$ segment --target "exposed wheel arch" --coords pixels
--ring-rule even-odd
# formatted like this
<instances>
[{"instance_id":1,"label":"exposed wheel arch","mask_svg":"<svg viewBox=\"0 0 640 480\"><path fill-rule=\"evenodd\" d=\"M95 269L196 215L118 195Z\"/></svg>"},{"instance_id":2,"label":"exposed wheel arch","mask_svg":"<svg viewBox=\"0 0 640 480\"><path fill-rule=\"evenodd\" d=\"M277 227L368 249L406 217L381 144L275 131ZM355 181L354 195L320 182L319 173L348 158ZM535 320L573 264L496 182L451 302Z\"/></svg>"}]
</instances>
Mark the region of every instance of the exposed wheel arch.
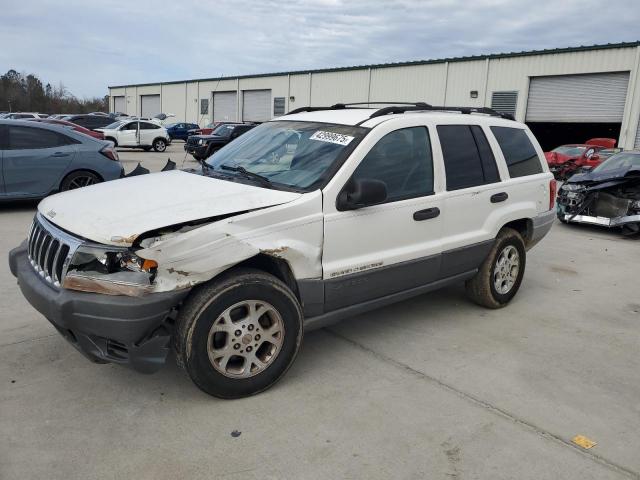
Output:
<instances>
[{"instance_id":1,"label":"exposed wheel arch","mask_svg":"<svg viewBox=\"0 0 640 480\"><path fill-rule=\"evenodd\" d=\"M118 145L117 140L115 138L111 137L105 137L105 140L110 141L114 143L114 147L117 147Z\"/></svg>"},{"instance_id":2,"label":"exposed wheel arch","mask_svg":"<svg viewBox=\"0 0 640 480\"><path fill-rule=\"evenodd\" d=\"M275 257L264 253L260 253L239 263L227 271L237 268L252 268L273 275L287 285L291 290L299 301L301 300L298 284L289 263L284 259Z\"/></svg>"},{"instance_id":3,"label":"exposed wheel arch","mask_svg":"<svg viewBox=\"0 0 640 480\"><path fill-rule=\"evenodd\" d=\"M523 218L514 220L504 224L500 230L502 230L506 228L510 228L518 232L521 236L524 242L526 247L528 247L533 235L533 223L532 219L528 218Z\"/></svg>"}]
</instances>

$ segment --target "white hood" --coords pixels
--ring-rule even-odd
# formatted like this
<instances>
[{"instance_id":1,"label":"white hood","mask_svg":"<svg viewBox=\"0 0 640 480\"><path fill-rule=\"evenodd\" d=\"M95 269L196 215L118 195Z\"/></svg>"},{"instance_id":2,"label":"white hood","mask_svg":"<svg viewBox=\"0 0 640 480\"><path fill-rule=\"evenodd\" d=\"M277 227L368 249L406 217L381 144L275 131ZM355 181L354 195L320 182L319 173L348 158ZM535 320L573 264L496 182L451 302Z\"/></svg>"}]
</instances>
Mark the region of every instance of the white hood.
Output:
<instances>
[{"instance_id":1,"label":"white hood","mask_svg":"<svg viewBox=\"0 0 640 480\"><path fill-rule=\"evenodd\" d=\"M129 246L142 233L167 226L200 219L278 205L300 198L301 194L263 188L175 170L171 171L137 176L103 183L54 195L43 200L38 207L39 212L51 222L75 235L103 244Z\"/></svg>"}]
</instances>

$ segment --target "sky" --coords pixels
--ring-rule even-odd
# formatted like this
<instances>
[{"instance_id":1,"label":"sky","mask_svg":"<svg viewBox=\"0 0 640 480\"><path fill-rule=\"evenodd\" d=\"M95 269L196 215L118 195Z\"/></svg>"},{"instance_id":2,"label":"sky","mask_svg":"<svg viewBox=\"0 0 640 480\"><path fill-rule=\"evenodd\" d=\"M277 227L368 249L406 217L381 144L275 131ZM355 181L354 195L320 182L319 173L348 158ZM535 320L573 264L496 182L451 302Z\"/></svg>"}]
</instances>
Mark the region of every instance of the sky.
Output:
<instances>
[{"instance_id":1,"label":"sky","mask_svg":"<svg viewBox=\"0 0 640 480\"><path fill-rule=\"evenodd\" d=\"M636 0L527 0L385 0L303 0L293 1L205 0L102 2L87 0L50 1L46 0L0 0L0 71L14 70L36 74L44 83L63 84L77 97L104 96L109 85L142 83L417 60L640 40L640 2Z\"/></svg>"}]
</instances>

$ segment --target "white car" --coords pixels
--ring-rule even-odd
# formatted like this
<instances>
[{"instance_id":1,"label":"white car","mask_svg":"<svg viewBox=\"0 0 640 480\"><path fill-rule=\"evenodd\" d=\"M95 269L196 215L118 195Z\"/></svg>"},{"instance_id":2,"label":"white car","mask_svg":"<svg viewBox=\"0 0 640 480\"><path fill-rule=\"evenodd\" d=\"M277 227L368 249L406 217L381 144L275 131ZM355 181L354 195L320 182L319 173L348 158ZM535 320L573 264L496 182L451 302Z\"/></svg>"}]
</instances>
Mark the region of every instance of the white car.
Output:
<instances>
[{"instance_id":1,"label":"white car","mask_svg":"<svg viewBox=\"0 0 640 480\"><path fill-rule=\"evenodd\" d=\"M119 363L147 373L161 368L172 345L179 363L202 391L223 398L237 398L261 392L281 378L295 359L305 331L457 282L465 282L470 299L488 308L505 307L519 289L525 270L526 252L546 235L554 221L556 184L538 144L528 127L487 109L461 108L454 112L419 104L378 109L338 107L295 112L258 126L209 157L199 170L178 170L133 177L55 195L41 202L27 241L10 253L10 266L26 298L79 350L94 361Z\"/></svg>"},{"instance_id":2,"label":"white car","mask_svg":"<svg viewBox=\"0 0 640 480\"><path fill-rule=\"evenodd\" d=\"M115 122L103 128L94 129L104 134L106 140L112 141L116 147L141 148L147 151L153 149L157 152L164 152L171 141L167 130L161 124L151 121L145 121L138 119L128 119Z\"/></svg>"},{"instance_id":3,"label":"white car","mask_svg":"<svg viewBox=\"0 0 640 480\"><path fill-rule=\"evenodd\" d=\"M13 112L15 113L11 113L5 114L4 119L33 119L46 118L49 116L45 114L32 113L28 112Z\"/></svg>"}]
</instances>

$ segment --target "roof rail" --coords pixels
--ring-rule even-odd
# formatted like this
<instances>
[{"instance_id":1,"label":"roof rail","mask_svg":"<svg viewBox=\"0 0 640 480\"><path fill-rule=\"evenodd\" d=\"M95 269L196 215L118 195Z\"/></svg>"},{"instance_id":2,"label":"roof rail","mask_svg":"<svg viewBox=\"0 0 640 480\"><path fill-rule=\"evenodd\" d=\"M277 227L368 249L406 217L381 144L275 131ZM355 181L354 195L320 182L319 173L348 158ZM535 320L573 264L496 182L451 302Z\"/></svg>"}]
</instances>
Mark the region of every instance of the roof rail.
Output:
<instances>
[{"instance_id":1,"label":"roof rail","mask_svg":"<svg viewBox=\"0 0 640 480\"><path fill-rule=\"evenodd\" d=\"M418 107L429 107L429 104L422 102L405 102L371 101L369 102L339 103L325 107L314 107L308 106L295 109L287 113L287 115L306 112L333 110L356 108L364 108L363 105L395 105L397 106L402 105Z\"/></svg>"},{"instance_id":2,"label":"roof rail","mask_svg":"<svg viewBox=\"0 0 640 480\"><path fill-rule=\"evenodd\" d=\"M501 113L493 109L486 107L466 107L444 106L434 106L426 104L420 105L416 104L415 106L393 106L383 108L373 113L369 118L374 118L390 114L404 113L408 111L447 111L458 112L464 114L469 114L476 113L499 117L510 120L515 120L513 115L506 113Z\"/></svg>"}]
</instances>

